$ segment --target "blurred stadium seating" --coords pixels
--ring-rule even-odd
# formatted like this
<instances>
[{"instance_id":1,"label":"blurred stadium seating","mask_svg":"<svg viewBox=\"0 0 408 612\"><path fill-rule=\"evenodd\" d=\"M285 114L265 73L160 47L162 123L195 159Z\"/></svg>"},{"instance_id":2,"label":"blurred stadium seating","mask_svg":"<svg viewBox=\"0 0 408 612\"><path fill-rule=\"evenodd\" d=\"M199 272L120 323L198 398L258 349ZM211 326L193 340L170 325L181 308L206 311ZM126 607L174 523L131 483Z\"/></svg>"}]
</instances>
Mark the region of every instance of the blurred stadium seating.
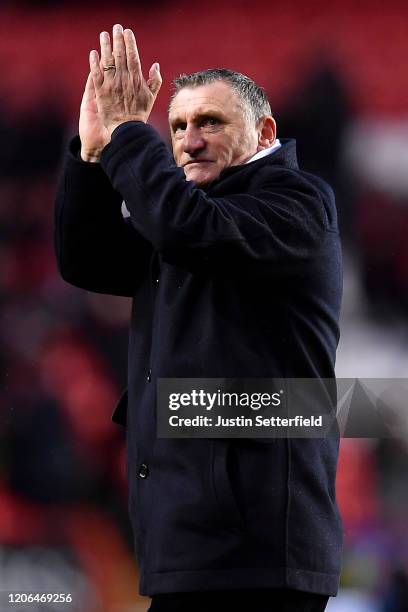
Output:
<instances>
[{"instance_id":1,"label":"blurred stadium seating","mask_svg":"<svg viewBox=\"0 0 408 612\"><path fill-rule=\"evenodd\" d=\"M123 432L110 422L110 414L126 378L127 323L130 305L127 299L91 295L67 285L58 277L53 252L52 220L54 195L65 144L77 129L78 109L88 68L88 50L97 47L99 31L119 21L136 32L145 71L156 60L160 62L165 82L151 121L167 140L166 109L174 75L220 65L249 74L268 91L277 120L279 137L296 137L302 166L327 178L336 192L345 250L345 292L337 372L340 377L408 377L408 146L407 2L334 0L254 2L218 0L201 6L190 2L126 3L114 10L106 3L44 2L3 2L0 12L1 77L0 82L0 288L1 311L0 326L0 590L52 589L76 592L79 612L147 610L148 600L137 596L137 573L128 521ZM407 612L408 532L408 438L396 440L343 439L338 477L338 495L345 526L344 568L340 595L329 603L328 612Z\"/></svg>"}]
</instances>

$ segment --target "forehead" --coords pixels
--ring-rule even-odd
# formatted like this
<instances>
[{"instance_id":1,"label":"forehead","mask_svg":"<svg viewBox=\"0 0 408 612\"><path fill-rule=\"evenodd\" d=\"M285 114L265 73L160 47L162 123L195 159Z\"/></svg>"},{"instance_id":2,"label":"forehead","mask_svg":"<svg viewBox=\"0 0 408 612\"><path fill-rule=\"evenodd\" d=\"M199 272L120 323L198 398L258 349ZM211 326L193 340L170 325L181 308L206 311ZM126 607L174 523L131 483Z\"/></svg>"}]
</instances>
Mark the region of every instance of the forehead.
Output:
<instances>
[{"instance_id":1,"label":"forehead","mask_svg":"<svg viewBox=\"0 0 408 612\"><path fill-rule=\"evenodd\" d=\"M239 114L243 115L244 111L242 103L238 93L228 84L222 81L218 81L213 83L205 85L189 88L187 87L180 90L172 101L169 113L169 117L170 121L177 117L182 117L193 116L211 111L217 112L223 115L234 115Z\"/></svg>"}]
</instances>

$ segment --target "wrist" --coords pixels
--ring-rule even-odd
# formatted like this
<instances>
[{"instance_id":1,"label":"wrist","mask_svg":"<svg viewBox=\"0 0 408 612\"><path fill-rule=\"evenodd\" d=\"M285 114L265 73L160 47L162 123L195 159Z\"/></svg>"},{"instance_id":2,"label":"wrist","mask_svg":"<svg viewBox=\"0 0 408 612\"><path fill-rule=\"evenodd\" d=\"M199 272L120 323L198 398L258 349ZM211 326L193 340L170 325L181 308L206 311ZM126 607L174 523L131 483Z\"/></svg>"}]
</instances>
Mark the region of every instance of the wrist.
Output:
<instances>
[{"instance_id":1,"label":"wrist","mask_svg":"<svg viewBox=\"0 0 408 612\"><path fill-rule=\"evenodd\" d=\"M108 126L107 127L108 133L109 131L110 136L112 136L112 134L116 128L125 123L133 121L140 121L144 123L147 123L147 118L141 115L134 115L136 116L131 116L123 120L115 122Z\"/></svg>"},{"instance_id":2,"label":"wrist","mask_svg":"<svg viewBox=\"0 0 408 612\"><path fill-rule=\"evenodd\" d=\"M81 148L80 155L81 159L86 162L91 163L97 163L101 160L100 159L103 149L95 150L87 150L83 148Z\"/></svg>"}]
</instances>

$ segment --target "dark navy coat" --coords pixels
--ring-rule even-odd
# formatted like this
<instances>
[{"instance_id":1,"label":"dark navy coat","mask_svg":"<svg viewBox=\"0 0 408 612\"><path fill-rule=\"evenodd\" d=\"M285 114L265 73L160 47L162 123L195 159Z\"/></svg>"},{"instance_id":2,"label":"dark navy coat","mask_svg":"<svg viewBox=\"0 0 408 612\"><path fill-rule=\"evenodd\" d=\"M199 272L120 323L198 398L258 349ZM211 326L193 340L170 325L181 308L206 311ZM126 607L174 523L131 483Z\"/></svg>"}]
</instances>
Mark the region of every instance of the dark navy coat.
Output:
<instances>
[{"instance_id":1,"label":"dark navy coat","mask_svg":"<svg viewBox=\"0 0 408 612\"><path fill-rule=\"evenodd\" d=\"M333 192L324 181L298 169L294 141L283 139L281 148L259 160L224 170L218 179L202 189L187 181L154 128L139 122L127 122L116 129L98 164L84 163L78 157L79 139L72 143L57 200L56 215L56 252L60 272L66 281L87 290L134 297L130 328L128 394L122 398L113 420L126 423L130 514L141 572L140 592L144 595L169 592L238 588L286 587L333 596L337 592L341 562L342 529L335 497L335 479L339 439L163 439L156 436L155 398L157 377L333 378L335 353L339 337L338 322L342 288L341 255ZM124 199L130 212L130 223L125 222L120 211Z\"/></svg>"}]
</instances>

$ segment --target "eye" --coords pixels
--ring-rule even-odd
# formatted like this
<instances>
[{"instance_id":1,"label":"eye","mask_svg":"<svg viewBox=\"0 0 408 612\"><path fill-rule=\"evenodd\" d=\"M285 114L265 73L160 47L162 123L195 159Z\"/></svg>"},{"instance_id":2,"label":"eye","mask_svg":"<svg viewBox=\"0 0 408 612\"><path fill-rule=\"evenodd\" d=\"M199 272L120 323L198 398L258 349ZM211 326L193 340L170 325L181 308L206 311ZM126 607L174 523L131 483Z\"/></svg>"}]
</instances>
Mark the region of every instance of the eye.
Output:
<instances>
[{"instance_id":1,"label":"eye","mask_svg":"<svg viewBox=\"0 0 408 612\"><path fill-rule=\"evenodd\" d=\"M184 122L179 122L173 126L173 134L174 132L176 134L186 130L186 123Z\"/></svg>"},{"instance_id":2,"label":"eye","mask_svg":"<svg viewBox=\"0 0 408 612\"><path fill-rule=\"evenodd\" d=\"M206 117L202 120L201 124L203 127L210 126L216 126L220 124L220 120L214 117Z\"/></svg>"}]
</instances>

